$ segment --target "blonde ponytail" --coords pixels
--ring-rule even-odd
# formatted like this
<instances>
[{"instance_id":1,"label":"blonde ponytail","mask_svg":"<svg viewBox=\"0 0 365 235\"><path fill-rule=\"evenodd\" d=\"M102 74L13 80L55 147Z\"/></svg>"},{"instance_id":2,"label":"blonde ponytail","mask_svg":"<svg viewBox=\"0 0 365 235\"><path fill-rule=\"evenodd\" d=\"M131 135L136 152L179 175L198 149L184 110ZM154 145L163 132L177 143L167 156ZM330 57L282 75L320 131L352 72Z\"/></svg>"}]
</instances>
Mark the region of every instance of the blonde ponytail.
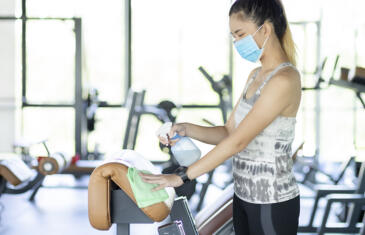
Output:
<instances>
[{"instance_id":1,"label":"blonde ponytail","mask_svg":"<svg viewBox=\"0 0 365 235\"><path fill-rule=\"evenodd\" d=\"M286 29L282 38L280 41L281 41L281 45L289 60L289 62L295 66L296 66L296 54L297 56L296 46L293 39L289 24L286 17L285 10L283 13L285 18L286 24Z\"/></svg>"}]
</instances>

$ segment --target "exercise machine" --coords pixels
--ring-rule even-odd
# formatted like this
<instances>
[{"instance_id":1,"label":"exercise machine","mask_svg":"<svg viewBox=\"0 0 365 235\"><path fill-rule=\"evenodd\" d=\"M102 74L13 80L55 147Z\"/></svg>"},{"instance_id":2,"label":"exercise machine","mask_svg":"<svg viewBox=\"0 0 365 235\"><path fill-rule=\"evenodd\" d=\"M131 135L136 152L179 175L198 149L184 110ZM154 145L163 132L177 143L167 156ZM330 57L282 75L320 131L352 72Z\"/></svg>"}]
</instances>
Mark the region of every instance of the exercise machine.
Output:
<instances>
[{"instance_id":1,"label":"exercise machine","mask_svg":"<svg viewBox=\"0 0 365 235\"><path fill-rule=\"evenodd\" d=\"M88 207L89 221L94 228L101 230L108 230L113 223L117 224L117 229L116 234L120 235L130 234L129 225L139 223L151 223L163 221L165 224L157 228L161 234L172 234L174 233L165 233L178 225L183 232L174 234L205 235L210 234L228 235L233 234L232 213L233 184L227 188L215 203L201 211L194 219L188 207L187 201L185 197L181 197L175 198L175 194L171 188L167 188L169 196L167 200L140 209L136 204L136 200L133 191L127 178L128 164L131 164L131 160L123 158L123 154L116 159L106 162L94 170L90 178L88 196Z\"/></svg>"},{"instance_id":2,"label":"exercise machine","mask_svg":"<svg viewBox=\"0 0 365 235\"><path fill-rule=\"evenodd\" d=\"M358 177L358 181L356 187L349 187L341 185L316 185L314 189L316 195L309 222L307 225L299 227L298 231L304 233L312 233L316 232L320 235L327 233L359 233L361 228L361 223L358 221L362 221L362 227L364 227L364 220L360 220L363 212L365 204L365 164L363 161ZM338 224L334 226L327 224L331 209L334 203L343 203L350 207L346 217L346 222ZM322 198L326 202L325 211L321 222L318 227L313 225L319 202ZM364 234L364 228L362 230L362 234Z\"/></svg>"},{"instance_id":3,"label":"exercise machine","mask_svg":"<svg viewBox=\"0 0 365 235\"><path fill-rule=\"evenodd\" d=\"M326 177L328 180L334 184L338 184L343 178L345 173L350 167L354 165L355 161L355 157L351 156L345 161L341 165L337 174L331 174L327 172L321 167L318 161L318 155L317 153L313 156L300 156L296 159L296 163L295 168L298 169L297 172L304 172L302 179L299 182L313 188L315 184L320 183L316 179L316 175L319 174ZM327 82L326 86L323 87L321 84L326 83L326 81L323 76L323 71L326 66L328 58L326 57L323 61L321 65L316 72L317 79L315 85L312 87L303 87L302 90L304 91L319 90L326 89L330 86L330 82ZM337 54L332 68L330 77L332 78L337 68L340 56Z\"/></svg>"},{"instance_id":4,"label":"exercise machine","mask_svg":"<svg viewBox=\"0 0 365 235\"><path fill-rule=\"evenodd\" d=\"M8 154L1 154L0 159L0 196L3 194L20 194L25 192L29 190L36 190L38 186L42 183L45 176L34 170L27 165L22 160L19 155L10 153ZM31 202L34 198L33 194L29 199Z\"/></svg>"},{"instance_id":5,"label":"exercise machine","mask_svg":"<svg viewBox=\"0 0 365 235\"><path fill-rule=\"evenodd\" d=\"M223 76L220 80L216 81L213 78L201 65L198 69L202 74L209 82L213 90L219 97L219 102L218 107L221 111L224 124L227 120L228 113L232 108L232 79L231 77L227 75L223 75ZM207 120L206 119L207 124L215 125Z\"/></svg>"}]
</instances>

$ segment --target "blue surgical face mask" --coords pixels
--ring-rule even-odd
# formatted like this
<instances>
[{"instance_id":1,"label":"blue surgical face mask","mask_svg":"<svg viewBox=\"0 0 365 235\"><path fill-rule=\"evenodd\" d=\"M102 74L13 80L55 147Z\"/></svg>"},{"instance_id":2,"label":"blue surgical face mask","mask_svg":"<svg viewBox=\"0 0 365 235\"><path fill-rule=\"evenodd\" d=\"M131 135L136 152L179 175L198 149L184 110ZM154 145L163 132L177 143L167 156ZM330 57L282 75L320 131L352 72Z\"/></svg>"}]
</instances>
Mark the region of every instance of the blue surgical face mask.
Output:
<instances>
[{"instance_id":1,"label":"blue surgical face mask","mask_svg":"<svg viewBox=\"0 0 365 235\"><path fill-rule=\"evenodd\" d=\"M234 45L237 51L241 56L243 58L251 62L256 62L261 58L264 48L265 45L268 39L268 36L265 40L261 49L258 46L253 37L263 26L262 24L253 35L250 34L239 40L234 42Z\"/></svg>"}]
</instances>

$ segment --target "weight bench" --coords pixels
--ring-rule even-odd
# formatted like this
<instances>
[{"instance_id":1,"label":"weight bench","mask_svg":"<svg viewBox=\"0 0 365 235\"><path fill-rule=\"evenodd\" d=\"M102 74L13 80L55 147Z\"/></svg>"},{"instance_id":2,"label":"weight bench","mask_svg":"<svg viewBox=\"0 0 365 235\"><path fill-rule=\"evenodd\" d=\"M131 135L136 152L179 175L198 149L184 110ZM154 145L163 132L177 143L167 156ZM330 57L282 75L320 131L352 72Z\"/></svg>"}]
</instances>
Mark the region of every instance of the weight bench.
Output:
<instances>
[{"instance_id":1,"label":"weight bench","mask_svg":"<svg viewBox=\"0 0 365 235\"><path fill-rule=\"evenodd\" d=\"M232 207L233 185L230 185L223 193L224 196L218 198L213 207L208 207L201 211L196 217L195 223L188 207L186 197L181 197L174 199L175 195L172 189L167 188L169 199L163 202L157 203L144 208L138 208L134 195L127 177L128 167L123 160L120 159L107 162L96 168L90 177L88 193L88 212L90 224L95 228L101 230L108 230L114 222L117 228L116 235L129 234L129 224L148 223L152 223L170 219L170 221L181 221L186 235L190 235L199 234L203 235L215 233L221 235L227 235L232 233L223 232L227 230L222 228L228 226L228 231L232 231ZM161 230L166 228L169 224L160 227ZM170 234L161 232L160 234Z\"/></svg>"},{"instance_id":2,"label":"weight bench","mask_svg":"<svg viewBox=\"0 0 365 235\"><path fill-rule=\"evenodd\" d=\"M173 201L175 194L172 188L166 190L168 193L169 197L166 201L157 203L147 207L141 208L137 206L135 197L127 177L128 167L128 163L130 163L131 157L139 158L138 154L134 154L130 149L122 153L123 159L114 159L107 162L96 168L91 175L90 178L88 190L88 212L90 224L95 228L101 230L108 230L113 223L117 224L117 235L129 234L129 224L136 223L150 223L159 222L165 219L169 214L172 207ZM130 159L125 159L124 156L130 154Z\"/></svg>"},{"instance_id":3,"label":"weight bench","mask_svg":"<svg viewBox=\"0 0 365 235\"><path fill-rule=\"evenodd\" d=\"M14 186L17 186L29 180L33 175L33 173L31 169L21 160L19 156L15 154L10 153L8 154L2 154L0 157L0 195L9 191L11 189L7 189L7 182Z\"/></svg>"}]
</instances>

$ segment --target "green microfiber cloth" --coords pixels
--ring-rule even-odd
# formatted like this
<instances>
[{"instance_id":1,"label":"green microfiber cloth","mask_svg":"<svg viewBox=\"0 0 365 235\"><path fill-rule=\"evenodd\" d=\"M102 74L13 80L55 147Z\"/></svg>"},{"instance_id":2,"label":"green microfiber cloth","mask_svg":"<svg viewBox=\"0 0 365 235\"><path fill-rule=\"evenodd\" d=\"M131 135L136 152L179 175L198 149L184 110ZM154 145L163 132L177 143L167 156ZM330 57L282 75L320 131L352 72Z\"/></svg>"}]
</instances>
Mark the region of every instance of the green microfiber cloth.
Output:
<instances>
[{"instance_id":1,"label":"green microfiber cloth","mask_svg":"<svg viewBox=\"0 0 365 235\"><path fill-rule=\"evenodd\" d=\"M138 207L143 208L165 200L169 197L165 189L163 189L156 191L152 191L150 190L158 186L158 184L152 184L144 182L138 173L139 172L140 172L148 174L152 174L148 171L143 171L145 170L140 171L133 167L129 167L128 170L127 176L129 181L136 200Z\"/></svg>"}]
</instances>

